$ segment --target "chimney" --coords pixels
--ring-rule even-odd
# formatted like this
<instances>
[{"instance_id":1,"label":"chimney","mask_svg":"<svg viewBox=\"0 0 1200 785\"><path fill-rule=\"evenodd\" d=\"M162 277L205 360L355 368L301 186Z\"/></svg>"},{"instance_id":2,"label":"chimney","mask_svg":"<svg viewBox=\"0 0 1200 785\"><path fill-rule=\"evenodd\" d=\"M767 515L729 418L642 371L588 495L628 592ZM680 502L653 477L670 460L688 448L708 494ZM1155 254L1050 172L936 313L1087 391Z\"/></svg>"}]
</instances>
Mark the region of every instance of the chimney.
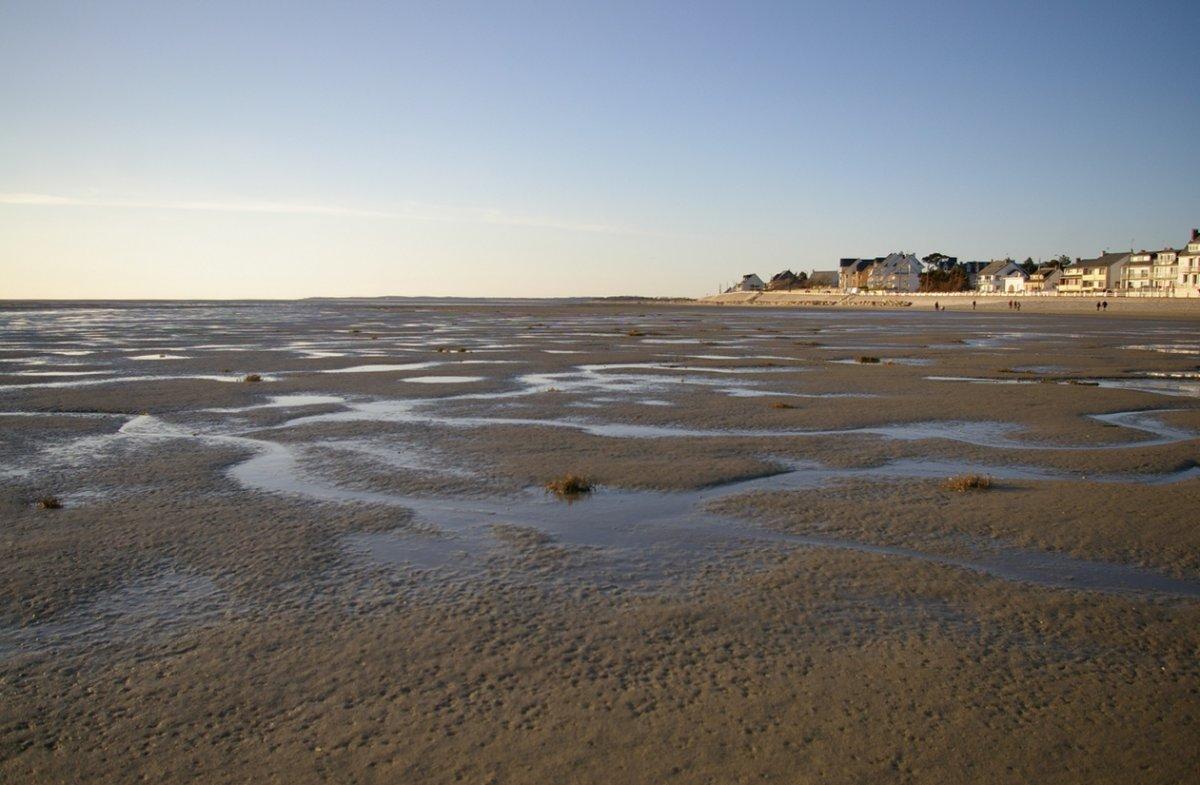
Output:
<instances>
[{"instance_id":1,"label":"chimney","mask_svg":"<svg viewBox=\"0 0 1200 785\"><path fill-rule=\"evenodd\" d=\"M1200 241L1200 229L1192 228L1192 237L1191 241L1194 242Z\"/></svg>"}]
</instances>

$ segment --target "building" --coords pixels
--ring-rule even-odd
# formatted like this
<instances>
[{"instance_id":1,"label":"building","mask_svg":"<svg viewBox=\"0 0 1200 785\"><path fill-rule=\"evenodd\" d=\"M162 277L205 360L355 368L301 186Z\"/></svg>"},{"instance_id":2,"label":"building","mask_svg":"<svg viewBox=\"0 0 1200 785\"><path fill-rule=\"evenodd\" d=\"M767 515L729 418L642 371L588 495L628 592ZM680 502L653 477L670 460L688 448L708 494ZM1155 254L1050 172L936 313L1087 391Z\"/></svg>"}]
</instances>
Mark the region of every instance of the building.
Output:
<instances>
[{"instance_id":1,"label":"building","mask_svg":"<svg viewBox=\"0 0 1200 785\"><path fill-rule=\"evenodd\" d=\"M980 293L999 293L1005 291L1005 279L1017 271L1023 272L1019 265L1010 260L994 260L978 271L976 287Z\"/></svg>"},{"instance_id":2,"label":"building","mask_svg":"<svg viewBox=\"0 0 1200 785\"><path fill-rule=\"evenodd\" d=\"M893 253L871 265L866 286L871 290L913 292L918 291L920 284L920 275L923 270L922 262L913 254Z\"/></svg>"},{"instance_id":3,"label":"building","mask_svg":"<svg viewBox=\"0 0 1200 785\"><path fill-rule=\"evenodd\" d=\"M1153 254L1153 262L1151 270L1150 288L1157 293L1169 293L1174 290L1178 279L1178 250L1167 248Z\"/></svg>"},{"instance_id":4,"label":"building","mask_svg":"<svg viewBox=\"0 0 1200 785\"><path fill-rule=\"evenodd\" d=\"M1177 258L1177 294L1200 295L1200 229L1192 229L1191 237L1184 250L1180 251Z\"/></svg>"},{"instance_id":5,"label":"building","mask_svg":"<svg viewBox=\"0 0 1200 785\"><path fill-rule=\"evenodd\" d=\"M1101 294L1116 289L1120 283L1122 270L1132 255L1128 252L1104 253L1093 259L1078 259L1071 265L1063 269L1062 278L1058 288L1060 293L1086 293Z\"/></svg>"},{"instance_id":6,"label":"building","mask_svg":"<svg viewBox=\"0 0 1200 785\"><path fill-rule=\"evenodd\" d=\"M835 270L827 271L813 271L808 277L808 283L810 288L831 289L838 288L839 284L839 272Z\"/></svg>"},{"instance_id":7,"label":"building","mask_svg":"<svg viewBox=\"0 0 1200 785\"><path fill-rule=\"evenodd\" d=\"M1119 288L1124 291L1132 291L1136 292L1149 290L1155 254L1147 251L1144 250L1130 254L1130 258L1122 268L1120 277Z\"/></svg>"},{"instance_id":8,"label":"building","mask_svg":"<svg viewBox=\"0 0 1200 785\"><path fill-rule=\"evenodd\" d=\"M755 274L745 274L740 282L728 290L730 292L760 292L765 290L765 286L762 280Z\"/></svg>"},{"instance_id":9,"label":"building","mask_svg":"<svg viewBox=\"0 0 1200 785\"><path fill-rule=\"evenodd\" d=\"M1057 267L1039 267L1031 274L1025 284L1025 292L1030 293L1044 293L1055 292L1062 277L1062 270Z\"/></svg>"},{"instance_id":10,"label":"building","mask_svg":"<svg viewBox=\"0 0 1200 785\"><path fill-rule=\"evenodd\" d=\"M959 266L967 276L969 288L975 289L978 288L978 277L980 272L990 264L990 262L980 261L967 261L959 264Z\"/></svg>"},{"instance_id":11,"label":"building","mask_svg":"<svg viewBox=\"0 0 1200 785\"><path fill-rule=\"evenodd\" d=\"M1003 286L1004 293L1016 294L1025 292L1029 275L1023 268L1019 267L1015 270L1002 278Z\"/></svg>"},{"instance_id":12,"label":"building","mask_svg":"<svg viewBox=\"0 0 1200 785\"><path fill-rule=\"evenodd\" d=\"M870 269L875 262L882 261L882 257L873 259L861 258L842 258L839 262L839 274L838 287L843 290L852 291L866 287Z\"/></svg>"}]
</instances>

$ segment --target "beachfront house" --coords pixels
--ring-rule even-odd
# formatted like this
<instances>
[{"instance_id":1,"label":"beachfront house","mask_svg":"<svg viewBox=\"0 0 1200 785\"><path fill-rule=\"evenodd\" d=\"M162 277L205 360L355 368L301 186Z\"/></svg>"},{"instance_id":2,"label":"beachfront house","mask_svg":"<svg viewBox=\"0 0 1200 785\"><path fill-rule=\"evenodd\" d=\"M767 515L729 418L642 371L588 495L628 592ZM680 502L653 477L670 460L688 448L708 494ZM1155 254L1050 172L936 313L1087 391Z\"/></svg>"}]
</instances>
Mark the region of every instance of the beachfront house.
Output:
<instances>
[{"instance_id":1,"label":"beachfront house","mask_svg":"<svg viewBox=\"0 0 1200 785\"><path fill-rule=\"evenodd\" d=\"M1022 268L1011 260L994 260L981 269L978 274L976 287L980 293L989 294L1001 293L1005 291L1006 279L1018 271L1023 272Z\"/></svg>"},{"instance_id":2,"label":"beachfront house","mask_svg":"<svg viewBox=\"0 0 1200 785\"><path fill-rule=\"evenodd\" d=\"M1022 268L1018 267L1015 271L1011 272L1002 279L1003 285L1003 292L1011 294L1025 293L1026 289L1026 285L1030 275Z\"/></svg>"},{"instance_id":3,"label":"beachfront house","mask_svg":"<svg viewBox=\"0 0 1200 785\"><path fill-rule=\"evenodd\" d=\"M1177 262L1179 253L1176 249L1166 248L1153 254L1153 262L1151 270L1150 288L1159 294L1168 294L1174 290L1178 279L1178 266Z\"/></svg>"},{"instance_id":4,"label":"beachfront house","mask_svg":"<svg viewBox=\"0 0 1200 785\"><path fill-rule=\"evenodd\" d=\"M1054 266L1043 266L1031 273L1025 284L1025 293L1048 293L1056 291L1058 285L1062 275L1061 269Z\"/></svg>"},{"instance_id":5,"label":"beachfront house","mask_svg":"<svg viewBox=\"0 0 1200 785\"><path fill-rule=\"evenodd\" d=\"M871 265L867 279L867 286L870 290L877 291L915 292L919 289L920 277L923 267L921 262L914 254L893 253Z\"/></svg>"},{"instance_id":6,"label":"beachfront house","mask_svg":"<svg viewBox=\"0 0 1200 785\"><path fill-rule=\"evenodd\" d=\"M882 258L871 259L865 258L842 258L839 262L839 276L838 287L845 291L856 291L867 286L870 269L876 261L882 261Z\"/></svg>"},{"instance_id":7,"label":"beachfront house","mask_svg":"<svg viewBox=\"0 0 1200 785\"><path fill-rule=\"evenodd\" d=\"M729 288L726 292L760 292L765 290L765 286L762 280L755 274L745 274L740 282Z\"/></svg>"},{"instance_id":8,"label":"beachfront house","mask_svg":"<svg viewBox=\"0 0 1200 785\"><path fill-rule=\"evenodd\" d=\"M1192 229L1191 237L1184 250L1180 251L1177 258L1177 294L1200 295L1200 229Z\"/></svg>"},{"instance_id":9,"label":"beachfront house","mask_svg":"<svg viewBox=\"0 0 1200 785\"><path fill-rule=\"evenodd\" d=\"M959 267L966 275L968 279L968 287L972 289L978 289L978 282L979 273L990 264L990 262L980 261L967 261L959 263Z\"/></svg>"},{"instance_id":10,"label":"beachfront house","mask_svg":"<svg viewBox=\"0 0 1200 785\"><path fill-rule=\"evenodd\" d=\"M1102 293L1115 289L1119 286L1123 269L1132 255L1127 252L1105 253L1093 259L1078 259L1072 264L1063 269L1062 279L1058 287L1059 293Z\"/></svg>"},{"instance_id":11,"label":"beachfront house","mask_svg":"<svg viewBox=\"0 0 1200 785\"><path fill-rule=\"evenodd\" d=\"M1129 259L1121 270L1118 288L1123 291L1139 292L1149 290L1151 285L1151 273L1153 268L1155 253L1143 250L1131 254Z\"/></svg>"}]
</instances>

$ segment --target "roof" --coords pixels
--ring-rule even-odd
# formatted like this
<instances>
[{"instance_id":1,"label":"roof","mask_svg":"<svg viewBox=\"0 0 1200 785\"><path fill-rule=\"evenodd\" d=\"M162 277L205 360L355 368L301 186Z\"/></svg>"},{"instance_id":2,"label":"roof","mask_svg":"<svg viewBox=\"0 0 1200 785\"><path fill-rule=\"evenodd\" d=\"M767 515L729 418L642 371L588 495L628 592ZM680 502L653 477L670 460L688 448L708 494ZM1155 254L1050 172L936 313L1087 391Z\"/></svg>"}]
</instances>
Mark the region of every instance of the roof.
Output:
<instances>
[{"instance_id":1,"label":"roof","mask_svg":"<svg viewBox=\"0 0 1200 785\"><path fill-rule=\"evenodd\" d=\"M838 280L838 271L813 271L808 277L808 281L812 284L825 283L836 284Z\"/></svg>"},{"instance_id":2,"label":"roof","mask_svg":"<svg viewBox=\"0 0 1200 785\"><path fill-rule=\"evenodd\" d=\"M1114 253L1105 253L1093 259L1081 259L1072 267L1111 267L1127 260L1130 256L1130 252L1118 252Z\"/></svg>"},{"instance_id":3,"label":"roof","mask_svg":"<svg viewBox=\"0 0 1200 785\"><path fill-rule=\"evenodd\" d=\"M979 275L997 275L1006 267L1011 264L1015 264L1016 263L1006 259L1004 260L995 260L989 263L979 271Z\"/></svg>"},{"instance_id":4,"label":"roof","mask_svg":"<svg viewBox=\"0 0 1200 785\"><path fill-rule=\"evenodd\" d=\"M861 272L875 262L882 261L883 257L878 257L873 259L863 258L844 258L840 259L839 264L840 268L844 270L848 268L852 271L857 272Z\"/></svg>"},{"instance_id":5,"label":"roof","mask_svg":"<svg viewBox=\"0 0 1200 785\"><path fill-rule=\"evenodd\" d=\"M903 265L916 265L919 269L921 266L921 261L911 254L904 254L897 252L893 252L885 258L881 260L874 260L880 262L882 268L894 268Z\"/></svg>"}]
</instances>

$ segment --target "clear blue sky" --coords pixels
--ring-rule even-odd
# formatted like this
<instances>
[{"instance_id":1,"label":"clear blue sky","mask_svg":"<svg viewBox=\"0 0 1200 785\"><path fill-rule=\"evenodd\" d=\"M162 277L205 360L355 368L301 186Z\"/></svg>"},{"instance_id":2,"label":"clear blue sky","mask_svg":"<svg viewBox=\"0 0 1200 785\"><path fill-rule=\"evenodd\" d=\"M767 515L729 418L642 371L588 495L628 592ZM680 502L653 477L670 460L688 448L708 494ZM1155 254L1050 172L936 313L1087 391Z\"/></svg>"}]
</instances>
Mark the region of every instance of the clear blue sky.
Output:
<instances>
[{"instance_id":1,"label":"clear blue sky","mask_svg":"<svg viewBox=\"0 0 1200 785\"><path fill-rule=\"evenodd\" d=\"M558 3L95 3L0 0L0 297L200 297L421 294L703 294L745 272L832 268L840 256L938 250L965 258L1086 255L1108 248L1179 246L1200 222L1200 66L1196 46L1200 3Z\"/></svg>"}]
</instances>

